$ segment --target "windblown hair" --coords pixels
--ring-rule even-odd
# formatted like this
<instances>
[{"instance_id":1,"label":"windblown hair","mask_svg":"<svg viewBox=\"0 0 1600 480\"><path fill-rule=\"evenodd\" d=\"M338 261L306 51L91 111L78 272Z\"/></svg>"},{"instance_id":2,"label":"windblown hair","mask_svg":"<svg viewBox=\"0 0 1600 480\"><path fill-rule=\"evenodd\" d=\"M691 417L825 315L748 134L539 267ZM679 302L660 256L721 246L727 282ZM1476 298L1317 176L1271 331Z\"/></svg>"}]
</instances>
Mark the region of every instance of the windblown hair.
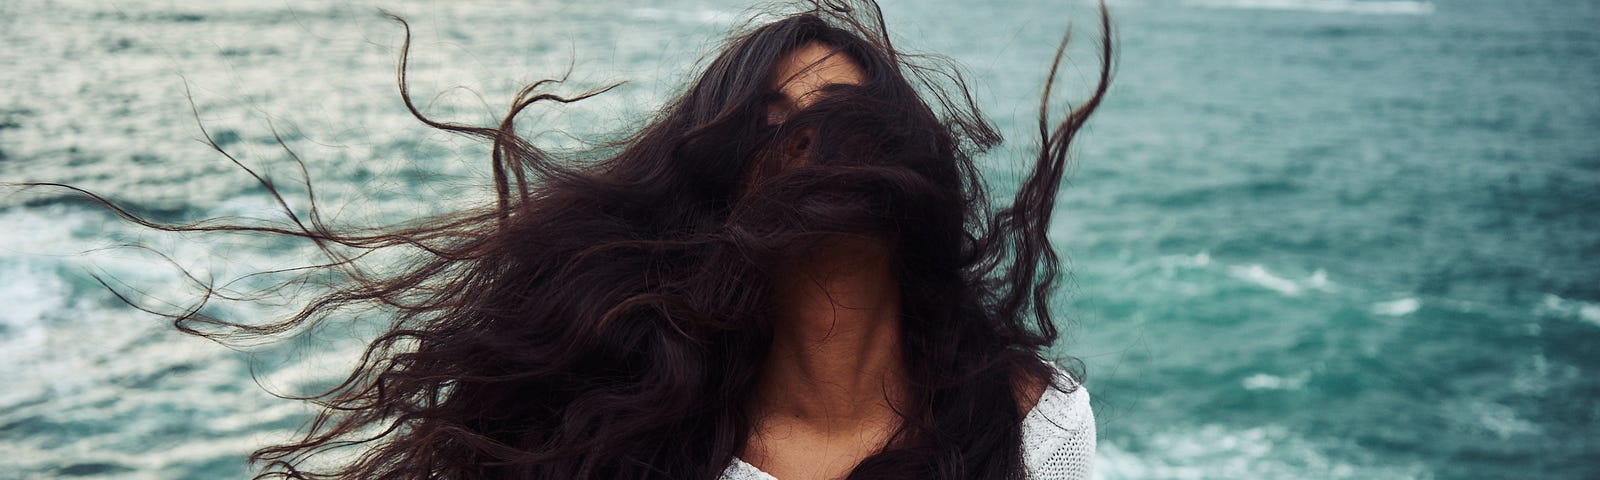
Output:
<instances>
[{"instance_id":1,"label":"windblown hair","mask_svg":"<svg viewBox=\"0 0 1600 480\"><path fill-rule=\"evenodd\" d=\"M482 127L432 121L414 106L406 86L405 48L398 69L401 99L428 126L492 142L495 204L377 231L336 229L322 222L314 205L302 220L266 178L256 177L285 208L291 228L205 223L174 225L150 221L79 189L135 223L167 231L252 231L308 239L331 260L319 268L347 279L290 318L270 323L227 321L190 310L171 314L180 330L225 341L300 331L354 309L376 307L393 323L369 345L358 368L336 387L311 399L323 408L295 442L255 451L264 478L384 478L715 479L749 438L752 419L747 407L773 336L771 301L775 272L784 261L837 236L874 238L893 246L893 266L902 286L903 343L912 393L901 425L885 448L858 464L849 479L1023 479L1017 385L1053 382L1053 369L1040 360L1059 335L1049 307L1060 264L1046 236L1073 137L1102 100L1112 71L1112 34L1102 5L1099 81L1089 99L1057 120L1050 110L1052 86L1067 43L1064 38L1047 77L1038 115L1039 148L1031 170L1008 206L991 202L973 157L1002 141L972 100L958 71L934 57L905 54L891 45L876 5L821 2L767 23L743 27L684 92L638 133L600 148L555 156L514 133L519 113L545 102L574 102L602 92L565 97L548 92L556 81L536 82L522 91L498 126ZM773 126L766 121L767 77L783 54L815 41L861 66L862 85L828 87L824 98ZM368 267L362 255L387 249L415 250L414 263L398 272ZM363 452L347 461L315 467L317 458L350 447ZM803 165L780 165L783 153L803 146Z\"/></svg>"}]
</instances>

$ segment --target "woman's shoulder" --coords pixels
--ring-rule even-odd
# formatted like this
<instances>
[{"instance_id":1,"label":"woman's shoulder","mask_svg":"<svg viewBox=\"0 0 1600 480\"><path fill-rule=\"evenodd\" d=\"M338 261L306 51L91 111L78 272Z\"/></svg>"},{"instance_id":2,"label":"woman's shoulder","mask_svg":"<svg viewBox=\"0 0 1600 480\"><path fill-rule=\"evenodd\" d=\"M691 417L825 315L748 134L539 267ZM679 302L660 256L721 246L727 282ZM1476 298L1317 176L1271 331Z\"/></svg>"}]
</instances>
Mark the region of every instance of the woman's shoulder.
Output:
<instances>
[{"instance_id":1,"label":"woman's shoulder","mask_svg":"<svg viewBox=\"0 0 1600 480\"><path fill-rule=\"evenodd\" d=\"M1088 391L1075 376L1052 363L1051 367L1055 370L1055 377L1039 396L1037 402L1024 418L1022 426L1024 460L1032 480L1089 478L1096 447L1095 421Z\"/></svg>"},{"instance_id":2,"label":"woman's shoulder","mask_svg":"<svg viewBox=\"0 0 1600 480\"><path fill-rule=\"evenodd\" d=\"M1036 400L1027 413L1024 420L1025 427L1031 423L1061 430L1074 431L1093 426L1093 416L1090 406L1090 399L1088 391L1074 374L1053 363L1046 363L1054 370L1054 376L1049 384L1036 386L1031 389Z\"/></svg>"}]
</instances>

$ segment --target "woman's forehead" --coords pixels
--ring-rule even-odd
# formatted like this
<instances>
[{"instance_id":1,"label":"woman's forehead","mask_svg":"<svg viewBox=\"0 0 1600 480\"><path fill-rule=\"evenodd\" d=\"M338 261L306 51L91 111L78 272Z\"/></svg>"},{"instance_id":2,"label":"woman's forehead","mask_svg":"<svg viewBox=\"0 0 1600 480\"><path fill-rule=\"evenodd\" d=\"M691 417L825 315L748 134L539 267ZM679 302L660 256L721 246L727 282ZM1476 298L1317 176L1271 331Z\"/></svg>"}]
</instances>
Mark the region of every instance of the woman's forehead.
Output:
<instances>
[{"instance_id":1,"label":"woman's forehead","mask_svg":"<svg viewBox=\"0 0 1600 480\"><path fill-rule=\"evenodd\" d=\"M848 85L861 85L866 75L853 59L839 50L818 42L813 42L801 46L791 51L778 60L768 78L768 87L784 96L796 108L804 108L812 102L811 96L829 85L841 84Z\"/></svg>"}]
</instances>

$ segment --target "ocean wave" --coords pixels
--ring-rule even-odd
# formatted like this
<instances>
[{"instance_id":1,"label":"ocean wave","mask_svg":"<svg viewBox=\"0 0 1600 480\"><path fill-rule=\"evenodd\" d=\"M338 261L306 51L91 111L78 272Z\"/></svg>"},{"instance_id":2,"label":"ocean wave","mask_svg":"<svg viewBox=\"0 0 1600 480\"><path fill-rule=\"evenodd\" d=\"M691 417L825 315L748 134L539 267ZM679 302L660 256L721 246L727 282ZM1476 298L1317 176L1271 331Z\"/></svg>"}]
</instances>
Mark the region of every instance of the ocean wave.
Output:
<instances>
[{"instance_id":1,"label":"ocean wave","mask_svg":"<svg viewBox=\"0 0 1600 480\"><path fill-rule=\"evenodd\" d=\"M1186 2L1190 5L1208 8L1299 11L1327 13L1340 13L1374 15L1425 15L1433 13L1435 8L1431 2L1415 1L1301 0L1191 0Z\"/></svg>"},{"instance_id":2,"label":"ocean wave","mask_svg":"<svg viewBox=\"0 0 1600 480\"><path fill-rule=\"evenodd\" d=\"M295 421L310 417L315 411L306 403L285 400L261 409L239 411L231 415L217 417L207 421L207 425L212 431L221 432L250 432L263 430L263 426L290 421Z\"/></svg>"},{"instance_id":3,"label":"ocean wave","mask_svg":"<svg viewBox=\"0 0 1600 480\"><path fill-rule=\"evenodd\" d=\"M1286 377L1260 373L1249 376L1241 381L1242 386L1247 390L1300 390L1306 385L1310 378L1310 372L1301 372L1301 373Z\"/></svg>"},{"instance_id":4,"label":"ocean wave","mask_svg":"<svg viewBox=\"0 0 1600 480\"><path fill-rule=\"evenodd\" d=\"M11 387L0 391L0 407L15 405L41 394L44 390L29 388L31 379L43 365L39 358L49 350L54 326L49 324L50 315L60 315L64 312L82 312L86 309L81 300L72 298L73 290L71 283L61 275L65 256L75 252L63 250L62 241L89 224L84 218L62 215L62 207L48 207L32 210L13 209L0 212L0 224L10 227L0 237L0 279L0 305L6 305L0 312L0 362L21 368L0 369L0 381Z\"/></svg>"},{"instance_id":5,"label":"ocean wave","mask_svg":"<svg viewBox=\"0 0 1600 480\"><path fill-rule=\"evenodd\" d=\"M0 266L0 278L5 278L6 282L0 282L0 305L7 305L0 312L0 353L0 358L13 366L19 356L26 357L33 348L42 343L46 336L46 327L43 321L44 316L52 312L64 311L68 302L67 295L70 291L63 280L43 266L33 262L2 262Z\"/></svg>"},{"instance_id":6,"label":"ocean wave","mask_svg":"<svg viewBox=\"0 0 1600 480\"><path fill-rule=\"evenodd\" d=\"M1111 479L1154 478L1183 479L1221 478L1417 478L1430 476L1424 467L1417 465L1379 465L1349 462L1328 456L1329 446L1303 438L1280 426L1270 425L1240 429L1215 425L1157 431L1142 442L1139 451L1127 451L1112 441L1102 440L1097 449L1095 472L1097 478Z\"/></svg>"},{"instance_id":7,"label":"ocean wave","mask_svg":"<svg viewBox=\"0 0 1600 480\"><path fill-rule=\"evenodd\" d=\"M1512 437L1538 434L1541 430L1538 425L1522 417L1515 408L1499 403L1478 399L1452 399L1440 407L1448 417L1463 419L1467 423L1492 434L1501 439L1507 439Z\"/></svg>"},{"instance_id":8,"label":"ocean wave","mask_svg":"<svg viewBox=\"0 0 1600 480\"><path fill-rule=\"evenodd\" d=\"M1164 263L1172 265L1194 268L1197 268L1209 266L1212 262L1209 252L1204 250L1194 255L1183 255L1163 257Z\"/></svg>"},{"instance_id":9,"label":"ocean wave","mask_svg":"<svg viewBox=\"0 0 1600 480\"><path fill-rule=\"evenodd\" d=\"M626 14L634 19L648 21L673 21L688 24L697 24L718 25L730 23L738 18L734 12L712 9L677 9L642 7L627 10Z\"/></svg>"},{"instance_id":10,"label":"ocean wave","mask_svg":"<svg viewBox=\"0 0 1600 480\"><path fill-rule=\"evenodd\" d=\"M251 451L266 445L294 438L294 430L283 429L228 436L211 437L201 441L184 443L183 448L153 448L148 451L132 453L83 445L72 445L65 449L39 447L22 443L0 442L0 453L10 458L10 473L37 473L37 477L22 476L18 478L53 478L71 476L84 476L94 478L160 479L171 478L193 478L195 465L222 460L236 460L239 476L247 474L245 459Z\"/></svg>"},{"instance_id":11,"label":"ocean wave","mask_svg":"<svg viewBox=\"0 0 1600 480\"><path fill-rule=\"evenodd\" d=\"M1375 303L1371 306L1370 311L1374 314L1378 315L1398 317L1408 315L1415 312L1420 309L1421 302L1418 298L1408 297L1395 300Z\"/></svg>"},{"instance_id":12,"label":"ocean wave","mask_svg":"<svg viewBox=\"0 0 1600 480\"><path fill-rule=\"evenodd\" d=\"M1332 286L1324 270L1318 269L1305 279L1296 280L1283 277L1275 274L1260 264L1251 264L1246 266L1234 266L1229 268L1230 274L1236 278L1263 288L1274 291L1287 296L1298 296L1309 290L1330 291Z\"/></svg>"},{"instance_id":13,"label":"ocean wave","mask_svg":"<svg viewBox=\"0 0 1600 480\"><path fill-rule=\"evenodd\" d=\"M1593 326L1600 327L1600 304L1576 300L1566 299L1553 294L1547 294L1535 308L1536 314L1560 317L1579 321Z\"/></svg>"}]
</instances>

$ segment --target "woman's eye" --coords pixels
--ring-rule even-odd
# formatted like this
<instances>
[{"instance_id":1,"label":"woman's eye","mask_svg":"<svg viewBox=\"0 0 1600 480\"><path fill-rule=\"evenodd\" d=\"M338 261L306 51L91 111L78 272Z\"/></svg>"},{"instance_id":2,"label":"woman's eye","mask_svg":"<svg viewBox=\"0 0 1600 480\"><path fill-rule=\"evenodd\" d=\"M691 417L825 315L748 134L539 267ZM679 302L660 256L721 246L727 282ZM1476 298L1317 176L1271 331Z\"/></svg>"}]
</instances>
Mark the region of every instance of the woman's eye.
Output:
<instances>
[{"instance_id":1,"label":"woman's eye","mask_svg":"<svg viewBox=\"0 0 1600 480\"><path fill-rule=\"evenodd\" d=\"M766 107L766 123L770 126L776 126L785 122L789 116L791 111L791 106L787 97L781 93L773 91L766 94L763 99L763 102Z\"/></svg>"},{"instance_id":2,"label":"woman's eye","mask_svg":"<svg viewBox=\"0 0 1600 480\"><path fill-rule=\"evenodd\" d=\"M766 121L767 125L772 126L780 125L786 121L788 115L787 112L780 107L774 105L768 107Z\"/></svg>"}]
</instances>

